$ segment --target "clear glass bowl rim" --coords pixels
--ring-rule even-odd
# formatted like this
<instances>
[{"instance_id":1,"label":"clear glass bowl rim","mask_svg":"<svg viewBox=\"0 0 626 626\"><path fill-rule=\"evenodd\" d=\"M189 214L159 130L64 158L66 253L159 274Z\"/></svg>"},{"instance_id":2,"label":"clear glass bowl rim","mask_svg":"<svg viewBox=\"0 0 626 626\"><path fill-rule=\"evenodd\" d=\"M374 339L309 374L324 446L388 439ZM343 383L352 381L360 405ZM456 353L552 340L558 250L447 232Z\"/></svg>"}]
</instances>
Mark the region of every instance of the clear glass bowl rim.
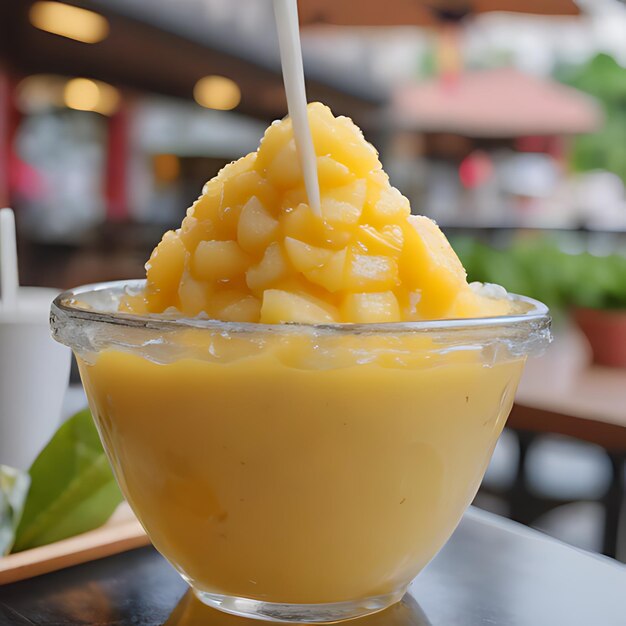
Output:
<instances>
[{"instance_id":1,"label":"clear glass bowl rim","mask_svg":"<svg viewBox=\"0 0 626 626\"><path fill-rule=\"evenodd\" d=\"M128 313L92 310L77 305L73 300L98 292L109 291L120 296L127 290L138 291L144 286L146 280L124 280L90 284L64 291L55 298L51 307L51 321L54 330L55 319L62 318L78 323L98 323L165 331L181 330L186 328L203 329L214 332L279 334L288 333L312 333L321 335L334 334L338 335L373 334L435 333L443 334L474 330L483 333L487 331L518 330L522 341L532 334L543 334L549 331L551 320L548 307L537 300L514 294L509 294L510 300L527 305L528 309L522 313L512 315L474 318L442 319L403 322L356 324L340 323L319 325L315 324L291 323L278 325L244 322L231 322L198 317L194 318L178 317L164 318L162 314L137 315Z\"/></svg>"}]
</instances>

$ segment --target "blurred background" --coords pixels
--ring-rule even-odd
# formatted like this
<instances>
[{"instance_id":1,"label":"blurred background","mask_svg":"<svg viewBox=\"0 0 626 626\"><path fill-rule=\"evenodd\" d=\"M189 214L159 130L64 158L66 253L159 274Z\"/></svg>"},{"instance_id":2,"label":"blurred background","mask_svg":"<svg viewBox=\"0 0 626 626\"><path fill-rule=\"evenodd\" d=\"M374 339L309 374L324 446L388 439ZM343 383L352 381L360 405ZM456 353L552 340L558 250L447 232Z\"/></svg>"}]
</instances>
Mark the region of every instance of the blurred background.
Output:
<instances>
[{"instance_id":1,"label":"blurred background","mask_svg":"<svg viewBox=\"0 0 626 626\"><path fill-rule=\"evenodd\" d=\"M474 280L493 282L545 301L554 311L556 341L546 356L530 363L507 428L475 504L538 528L575 545L626 560L625 470L626 418L626 5L618 0L308 0L299 0L309 100L323 100L338 114L350 115L377 147L394 184L411 200L413 211L434 218L446 231ZM0 205L16 209L22 284L68 287L91 282L141 276L145 260L165 229L177 226L206 181L225 164L254 149L269 122L287 113L270 0L85 0L64 2L0 0Z\"/></svg>"}]
</instances>

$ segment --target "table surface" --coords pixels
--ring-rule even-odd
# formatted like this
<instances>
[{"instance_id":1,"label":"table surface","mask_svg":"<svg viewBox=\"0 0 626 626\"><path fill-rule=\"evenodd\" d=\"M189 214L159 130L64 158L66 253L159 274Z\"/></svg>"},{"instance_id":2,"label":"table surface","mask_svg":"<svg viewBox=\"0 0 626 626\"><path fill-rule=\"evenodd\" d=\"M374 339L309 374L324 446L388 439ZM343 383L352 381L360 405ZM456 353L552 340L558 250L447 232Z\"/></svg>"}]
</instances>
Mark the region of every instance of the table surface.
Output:
<instances>
[{"instance_id":1,"label":"table surface","mask_svg":"<svg viewBox=\"0 0 626 626\"><path fill-rule=\"evenodd\" d=\"M614 561L577 550L505 519L471 508L447 545L413 583L403 601L385 612L353 622L359 626L617 626L626 624L624 598L626 587L626 568ZM258 626L259 622L230 616L201 605L187 590L186 584L153 548L144 548L0 588L0 626L7 626Z\"/></svg>"},{"instance_id":2,"label":"table surface","mask_svg":"<svg viewBox=\"0 0 626 626\"><path fill-rule=\"evenodd\" d=\"M626 428L626 369L604 367L592 365L590 350L580 331L572 328L555 333L555 340L542 357L529 359L516 398L517 403L525 405L553 411L584 419L600 421Z\"/></svg>"},{"instance_id":3,"label":"table surface","mask_svg":"<svg viewBox=\"0 0 626 626\"><path fill-rule=\"evenodd\" d=\"M554 342L542 357L530 359L525 370L508 423L510 427L525 431L553 433L566 435L599 445L619 456L626 454L626 369L592 366L590 350L581 333L572 328L567 330L561 329L556 333Z\"/></svg>"}]
</instances>

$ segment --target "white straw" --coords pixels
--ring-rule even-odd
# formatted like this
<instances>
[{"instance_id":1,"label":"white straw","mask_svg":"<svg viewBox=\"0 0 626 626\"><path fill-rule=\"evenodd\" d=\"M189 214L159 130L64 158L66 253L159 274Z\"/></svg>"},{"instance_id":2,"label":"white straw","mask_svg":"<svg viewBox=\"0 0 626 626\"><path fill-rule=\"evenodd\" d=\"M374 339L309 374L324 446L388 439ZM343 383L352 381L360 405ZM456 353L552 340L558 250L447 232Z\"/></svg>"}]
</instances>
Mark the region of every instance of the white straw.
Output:
<instances>
[{"instance_id":1,"label":"white straw","mask_svg":"<svg viewBox=\"0 0 626 626\"><path fill-rule=\"evenodd\" d=\"M297 0L273 0L274 10L278 34L283 78L287 99L289 115L292 121L296 146L299 156L309 203L312 209L319 215L321 214L319 185L317 171L316 157L307 115L307 104L298 18Z\"/></svg>"},{"instance_id":2,"label":"white straw","mask_svg":"<svg viewBox=\"0 0 626 626\"><path fill-rule=\"evenodd\" d=\"M14 213L10 208L0 209L0 279L1 299L0 306L2 310L7 311L16 309L18 285L19 287L16 241Z\"/></svg>"}]
</instances>

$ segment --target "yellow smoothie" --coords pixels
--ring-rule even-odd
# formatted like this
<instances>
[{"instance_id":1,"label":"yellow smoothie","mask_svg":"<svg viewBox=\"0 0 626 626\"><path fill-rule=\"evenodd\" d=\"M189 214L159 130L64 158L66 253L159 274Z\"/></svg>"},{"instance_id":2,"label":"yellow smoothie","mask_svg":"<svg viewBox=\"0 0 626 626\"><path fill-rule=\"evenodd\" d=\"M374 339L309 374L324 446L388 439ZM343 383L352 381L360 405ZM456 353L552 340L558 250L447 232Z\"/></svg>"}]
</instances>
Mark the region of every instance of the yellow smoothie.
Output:
<instances>
[{"instance_id":1,"label":"yellow smoothie","mask_svg":"<svg viewBox=\"0 0 626 626\"><path fill-rule=\"evenodd\" d=\"M238 346L238 359L183 359L164 364L116 351L103 352L92 365L81 361L81 371L93 412L123 491L157 547L199 591L291 604L336 602L388 594L409 583L446 541L475 494L510 409L523 365L522 359L504 359L486 366L477 352L436 355L426 348L405 346L403 358L396 358L397 340L375 339L380 358L359 365L359 354L347 355L361 343L354 336L339 363L316 362L311 342L287 339L242 356L243 346ZM373 342L363 348L373 353Z\"/></svg>"}]
</instances>

